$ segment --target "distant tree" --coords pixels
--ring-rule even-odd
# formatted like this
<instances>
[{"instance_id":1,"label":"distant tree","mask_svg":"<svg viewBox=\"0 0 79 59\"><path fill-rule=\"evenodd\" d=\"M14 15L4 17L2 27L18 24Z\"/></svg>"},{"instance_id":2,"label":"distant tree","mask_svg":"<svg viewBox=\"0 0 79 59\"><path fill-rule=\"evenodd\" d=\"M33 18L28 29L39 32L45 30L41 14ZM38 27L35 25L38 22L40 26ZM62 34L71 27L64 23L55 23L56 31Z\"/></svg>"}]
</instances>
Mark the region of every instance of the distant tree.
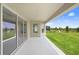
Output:
<instances>
[{"instance_id":1,"label":"distant tree","mask_svg":"<svg viewBox=\"0 0 79 59\"><path fill-rule=\"evenodd\" d=\"M8 29L9 28L4 28L4 31L7 31Z\"/></svg>"},{"instance_id":2,"label":"distant tree","mask_svg":"<svg viewBox=\"0 0 79 59\"><path fill-rule=\"evenodd\" d=\"M79 27L75 30L77 30L78 33L79 31Z\"/></svg>"},{"instance_id":3,"label":"distant tree","mask_svg":"<svg viewBox=\"0 0 79 59\"><path fill-rule=\"evenodd\" d=\"M51 27L50 29L50 26L46 26L46 30L50 31Z\"/></svg>"},{"instance_id":4,"label":"distant tree","mask_svg":"<svg viewBox=\"0 0 79 59\"><path fill-rule=\"evenodd\" d=\"M56 27L53 29L58 30L58 28Z\"/></svg>"},{"instance_id":5,"label":"distant tree","mask_svg":"<svg viewBox=\"0 0 79 59\"><path fill-rule=\"evenodd\" d=\"M69 28L70 27L66 26L66 32L69 32Z\"/></svg>"},{"instance_id":6,"label":"distant tree","mask_svg":"<svg viewBox=\"0 0 79 59\"><path fill-rule=\"evenodd\" d=\"M62 28L60 27L58 29L60 33L62 30Z\"/></svg>"},{"instance_id":7,"label":"distant tree","mask_svg":"<svg viewBox=\"0 0 79 59\"><path fill-rule=\"evenodd\" d=\"M10 30L14 30L14 28L10 28Z\"/></svg>"},{"instance_id":8,"label":"distant tree","mask_svg":"<svg viewBox=\"0 0 79 59\"><path fill-rule=\"evenodd\" d=\"M59 28L60 32L62 29L60 26Z\"/></svg>"}]
</instances>

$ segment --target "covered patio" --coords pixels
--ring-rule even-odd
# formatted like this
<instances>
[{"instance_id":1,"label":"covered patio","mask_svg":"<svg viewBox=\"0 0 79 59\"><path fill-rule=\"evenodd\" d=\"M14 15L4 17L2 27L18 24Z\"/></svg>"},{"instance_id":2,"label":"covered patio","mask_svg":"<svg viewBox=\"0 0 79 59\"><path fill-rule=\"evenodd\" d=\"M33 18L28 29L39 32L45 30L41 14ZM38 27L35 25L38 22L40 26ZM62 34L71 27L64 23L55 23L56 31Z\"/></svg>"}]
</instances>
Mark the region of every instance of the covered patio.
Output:
<instances>
[{"instance_id":1,"label":"covered patio","mask_svg":"<svg viewBox=\"0 0 79 59\"><path fill-rule=\"evenodd\" d=\"M64 56L64 54L61 50L48 40L48 37L47 39L45 35L46 33L46 26L45 24L52 19L56 19L55 18L60 16L67 12L68 11L74 8L79 5L79 4L71 3L34 3L36 4L32 3L9 3L11 4L7 3L5 3L0 4L0 34L1 32L0 39L0 54L3 55L11 55L9 54L14 55L58 55L63 54ZM8 29L12 31L13 30L14 32L14 36L12 36L16 38L9 37L11 38L6 39L5 40L3 35L4 33L5 28L3 31L3 29L5 25L4 26L4 22L6 22L14 26L14 27L10 29ZM8 27L7 25L6 27Z\"/></svg>"},{"instance_id":2,"label":"covered patio","mask_svg":"<svg viewBox=\"0 0 79 59\"><path fill-rule=\"evenodd\" d=\"M17 55L58 55L58 53L56 51L50 44L46 39L38 37L34 37L32 38L31 36L30 40L25 41L24 44L22 44L21 48L17 50L18 51L14 54Z\"/></svg>"}]
</instances>

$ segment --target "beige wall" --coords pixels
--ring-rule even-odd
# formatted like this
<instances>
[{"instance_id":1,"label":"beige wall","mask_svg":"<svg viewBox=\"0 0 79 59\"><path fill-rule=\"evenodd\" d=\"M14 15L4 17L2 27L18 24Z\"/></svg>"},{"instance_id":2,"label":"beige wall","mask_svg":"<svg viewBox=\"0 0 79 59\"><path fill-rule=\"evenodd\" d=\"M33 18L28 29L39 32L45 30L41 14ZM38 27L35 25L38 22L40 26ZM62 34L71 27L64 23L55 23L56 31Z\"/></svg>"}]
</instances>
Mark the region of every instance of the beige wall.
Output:
<instances>
[{"instance_id":1,"label":"beige wall","mask_svg":"<svg viewBox=\"0 0 79 59\"><path fill-rule=\"evenodd\" d=\"M40 33L41 27L40 26L41 22L33 21L31 21L30 24L30 36L33 37L40 37ZM33 32L33 24L38 24L38 32L36 33Z\"/></svg>"}]
</instances>

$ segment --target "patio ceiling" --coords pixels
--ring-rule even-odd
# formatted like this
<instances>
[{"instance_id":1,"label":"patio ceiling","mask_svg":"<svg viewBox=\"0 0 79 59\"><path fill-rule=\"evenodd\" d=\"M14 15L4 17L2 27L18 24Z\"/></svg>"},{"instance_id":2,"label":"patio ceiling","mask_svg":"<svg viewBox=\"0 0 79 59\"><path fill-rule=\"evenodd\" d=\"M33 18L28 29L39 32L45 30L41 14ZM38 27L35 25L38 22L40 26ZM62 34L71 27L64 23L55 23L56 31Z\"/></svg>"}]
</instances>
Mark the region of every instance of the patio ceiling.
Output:
<instances>
[{"instance_id":1,"label":"patio ceiling","mask_svg":"<svg viewBox=\"0 0 79 59\"><path fill-rule=\"evenodd\" d=\"M4 4L8 6L19 14L27 20L36 21L46 22L47 21L55 17L63 12L67 9L71 7L71 6L75 4L71 3L72 4L64 3L66 4L62 3L9 3L11 4L6 3L8 4Z\"/></svg>"}]
</instances>

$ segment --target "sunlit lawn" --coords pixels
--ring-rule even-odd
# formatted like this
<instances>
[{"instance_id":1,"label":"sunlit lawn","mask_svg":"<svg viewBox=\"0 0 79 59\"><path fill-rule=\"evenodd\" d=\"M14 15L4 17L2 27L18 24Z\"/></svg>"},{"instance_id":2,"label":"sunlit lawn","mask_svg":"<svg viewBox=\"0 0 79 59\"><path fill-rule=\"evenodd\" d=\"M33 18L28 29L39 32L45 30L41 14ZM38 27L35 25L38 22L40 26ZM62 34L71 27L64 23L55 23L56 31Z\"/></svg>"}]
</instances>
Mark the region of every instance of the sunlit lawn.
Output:
<instances>
[{"instance_id":1,"label":"sunlit lawn","mask_svg":"<svg viewBox=\"0 0 79 59\"><path fill-rule=\"evenodd\" d=\"M3 31L3 40L5 40L15 36L16 32L15 34L15 31Z\"/></svg>"},{"instance_id":2,"label":"sunlit lawn","mask_svg":"<svg viewBox=\"0 0 79 59\"><path fill-rule=\"evenodd\" d=\"M79 33L77 32L68 32L70 33L62 32L58 32L54 31L56 32L50 31L48 31L46 35L52 42L62 50L65 54L72 55L78 55L79 53Z\"/></svg>"}]
</instances>

